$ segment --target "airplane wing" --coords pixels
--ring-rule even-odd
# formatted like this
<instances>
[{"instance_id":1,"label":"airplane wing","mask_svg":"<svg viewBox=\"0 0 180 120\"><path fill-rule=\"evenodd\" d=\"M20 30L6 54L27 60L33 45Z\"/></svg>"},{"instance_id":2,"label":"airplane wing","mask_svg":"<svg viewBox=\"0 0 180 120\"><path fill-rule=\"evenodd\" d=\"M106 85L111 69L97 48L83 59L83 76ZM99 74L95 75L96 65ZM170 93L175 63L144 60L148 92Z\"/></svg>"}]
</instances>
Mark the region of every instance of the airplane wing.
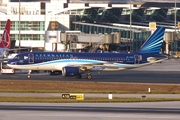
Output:
<instances>
[{"instance_id":1,"label":"airplane wing","mask_svg":"<svg viewBox=\"0 0 180 120\"><path fill-rule=\"evenodd\" d=\"M15 57L17 54L15 52L14 54L10 54L6 57L0 57L0 62L6 62L11 59Z\"/></svg>"},{"instance_id":2,"label":"airplane wing","mask_svg":"<svg viewBox=\"0 0 180 120\"><path fill-rule=\"evenodd\" d=\"M72 64L74 63L70 63L68 64L64 64L66 65L62 66L58 64L56 66L57 71L58 70L62 70L62 67L76 67L84 71L88 71L94 67L96 66L100 66L104 64L103 63L95 64L74 64L76 63Z\"/></svg>"},{"instance_id":3,"label":"airplane wing","mask_svg":"<svg viewBox=\"0 0 180 120\"><path fill-rule=\"evenodd\" d=\"M13 49L6 49L6 51L13 51L24 50L31 49L29 48L15 48Z\"/></svg>"},{"instance_id":4,"label":"airplane wing","mask_svg":"<svg viewBox=\"0 0 180 120\"><path fill-rule=\"evenodd\" d=\"M140 67L145 66L152 64L158 63L163 61L167 59L166 57L165 59L163 59L152 61L146 63L140 64L130 64L114 63L107 63L91 64L68 64L63 67L76 67L85 72L87 71L91 72L106 71L110 71L123 70L132 69Z\"/></svg>"},{"instance_id":5,"label":"airplane wing","mask_svg":"<svg viewBox=\"0 0 180 120\"><path fill-rule=\"evenodd\" d=\"M0 58L0 62L6 62L11 59L13 58Z\"/></svg>"},{"instance_id":6,"label":"airplane wing","mask_svg":"<svg viewBox=\"0 0 180 120\"><path fill-rule=\"evenodd\" d=\"M147 62L148 63L138 64L128 64L114 63L114 66L110 65L108 65L98 66L100 67L100 71L101 69L104 70L109 70L107 71L116 70L123 70L132 69L145 66L157 63L159 63L168 59L169 58L164 58L166 59L161 59L153 61Z\"/></svg>"}]
</instances>

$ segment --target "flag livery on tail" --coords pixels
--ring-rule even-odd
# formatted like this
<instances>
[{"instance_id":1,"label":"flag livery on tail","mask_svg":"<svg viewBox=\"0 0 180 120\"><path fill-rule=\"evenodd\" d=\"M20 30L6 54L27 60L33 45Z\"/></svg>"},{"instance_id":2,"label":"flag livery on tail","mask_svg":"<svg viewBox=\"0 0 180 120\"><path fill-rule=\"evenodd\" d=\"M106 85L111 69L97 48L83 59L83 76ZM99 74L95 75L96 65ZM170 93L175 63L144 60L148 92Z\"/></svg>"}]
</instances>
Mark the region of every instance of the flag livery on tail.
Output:
<instances>
[{"instance_id":1,"label":"flag livery on tail","mask_svg":"<svg viewBox=\"0 0 180 120\"><path fill-rule=\"evenodd\" d=\"M2 38L0 42L0 48L8 48L9 50L10 46L10 27L11 21L8 19L6 23L6 25L4 31L2 35Z\"/></svg>"}]
</instances>

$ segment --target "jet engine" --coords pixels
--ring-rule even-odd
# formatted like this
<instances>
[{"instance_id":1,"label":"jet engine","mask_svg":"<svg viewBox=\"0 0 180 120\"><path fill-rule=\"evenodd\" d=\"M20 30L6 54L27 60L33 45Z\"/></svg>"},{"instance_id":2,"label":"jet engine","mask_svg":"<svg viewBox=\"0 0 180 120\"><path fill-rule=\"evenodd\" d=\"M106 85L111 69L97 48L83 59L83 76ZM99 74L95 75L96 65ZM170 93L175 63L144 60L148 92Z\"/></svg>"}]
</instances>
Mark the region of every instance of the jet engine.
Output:
<instances>
[{"instance_id":1,"label":"jet engine","mask_svg":"<svg viewBox=\"0 0 180 120\"><path fill-rule=\"evenodd\" d=\"M62 75L65 76L75 76L80 74L81 73L79 68L75 67L64 67L62 70Z\"/></svg>"}]
</instances>

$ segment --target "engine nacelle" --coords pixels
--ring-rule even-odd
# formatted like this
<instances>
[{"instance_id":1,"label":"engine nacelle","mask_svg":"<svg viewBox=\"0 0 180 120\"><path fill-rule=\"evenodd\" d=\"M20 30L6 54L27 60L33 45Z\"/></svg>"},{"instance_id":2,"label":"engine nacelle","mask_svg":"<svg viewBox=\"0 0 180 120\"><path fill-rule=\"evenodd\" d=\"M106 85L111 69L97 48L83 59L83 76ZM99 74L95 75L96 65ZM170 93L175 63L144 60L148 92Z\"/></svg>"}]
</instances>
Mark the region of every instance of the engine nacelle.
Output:
<instances>
[{"instance_id":1,"label":"engine nacelle","mask_svg":"<svg viewBox=\"0 0 180 120\"><path fill-rule=\"evenodd\" d=\"M156 58L152 57L148 57L147 60L149 62L153 62L157 60Z\"/></svg>"},{"instance_id":2,"label":"engine nacelle","mask_svg":"<svg viewBox=\"0 0 180 120\"><path fill-rule=\"evenodd\" d=\"M62 75L65 76L75 76L80 74L80 69L76 67L64 67L62 70Z\"/></svg>"}]
</instances>

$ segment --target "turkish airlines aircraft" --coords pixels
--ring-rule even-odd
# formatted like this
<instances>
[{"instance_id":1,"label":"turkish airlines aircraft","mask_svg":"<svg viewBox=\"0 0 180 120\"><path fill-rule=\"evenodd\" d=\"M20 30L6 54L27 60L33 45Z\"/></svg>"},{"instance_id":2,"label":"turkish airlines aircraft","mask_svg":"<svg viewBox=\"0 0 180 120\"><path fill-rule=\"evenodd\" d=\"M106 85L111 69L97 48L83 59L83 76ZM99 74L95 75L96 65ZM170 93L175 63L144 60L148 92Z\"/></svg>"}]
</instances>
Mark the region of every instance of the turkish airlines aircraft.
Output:
<instances>
[{"instance_id":1,"label":"turkish airlines aircraft","mask_svg":"<svg viewBox=\"0 0 180 120\"><path fill-rule=\"evenodd\" d=\"M6 25L4 31L2 35L2 39L0 41L0 61L5 61L9 59L15 57L13 56L17 55L17 53L13 54L10 54L9 56L9 51L18 51L19 49L23 50L21 49L28 50L28 48L20 48L10 49L11 45L10 34L10 28L11 22L9 18L6 23Z\"/></svg>"},{"instance_id":2,"label":"turkish airlines aircraft","mask_svg":"<svg viewBox=\"0 0 180 120\"><path fill-rule=\"evenodd\" d=\"M6 25L4 31L2 35L2 38L0 42L0 58L2 58L6 57L5 54L6 54L6 50L10 49L10 27L11 21L8 19L6 23Z\"/></svg>"}]
</instances>

